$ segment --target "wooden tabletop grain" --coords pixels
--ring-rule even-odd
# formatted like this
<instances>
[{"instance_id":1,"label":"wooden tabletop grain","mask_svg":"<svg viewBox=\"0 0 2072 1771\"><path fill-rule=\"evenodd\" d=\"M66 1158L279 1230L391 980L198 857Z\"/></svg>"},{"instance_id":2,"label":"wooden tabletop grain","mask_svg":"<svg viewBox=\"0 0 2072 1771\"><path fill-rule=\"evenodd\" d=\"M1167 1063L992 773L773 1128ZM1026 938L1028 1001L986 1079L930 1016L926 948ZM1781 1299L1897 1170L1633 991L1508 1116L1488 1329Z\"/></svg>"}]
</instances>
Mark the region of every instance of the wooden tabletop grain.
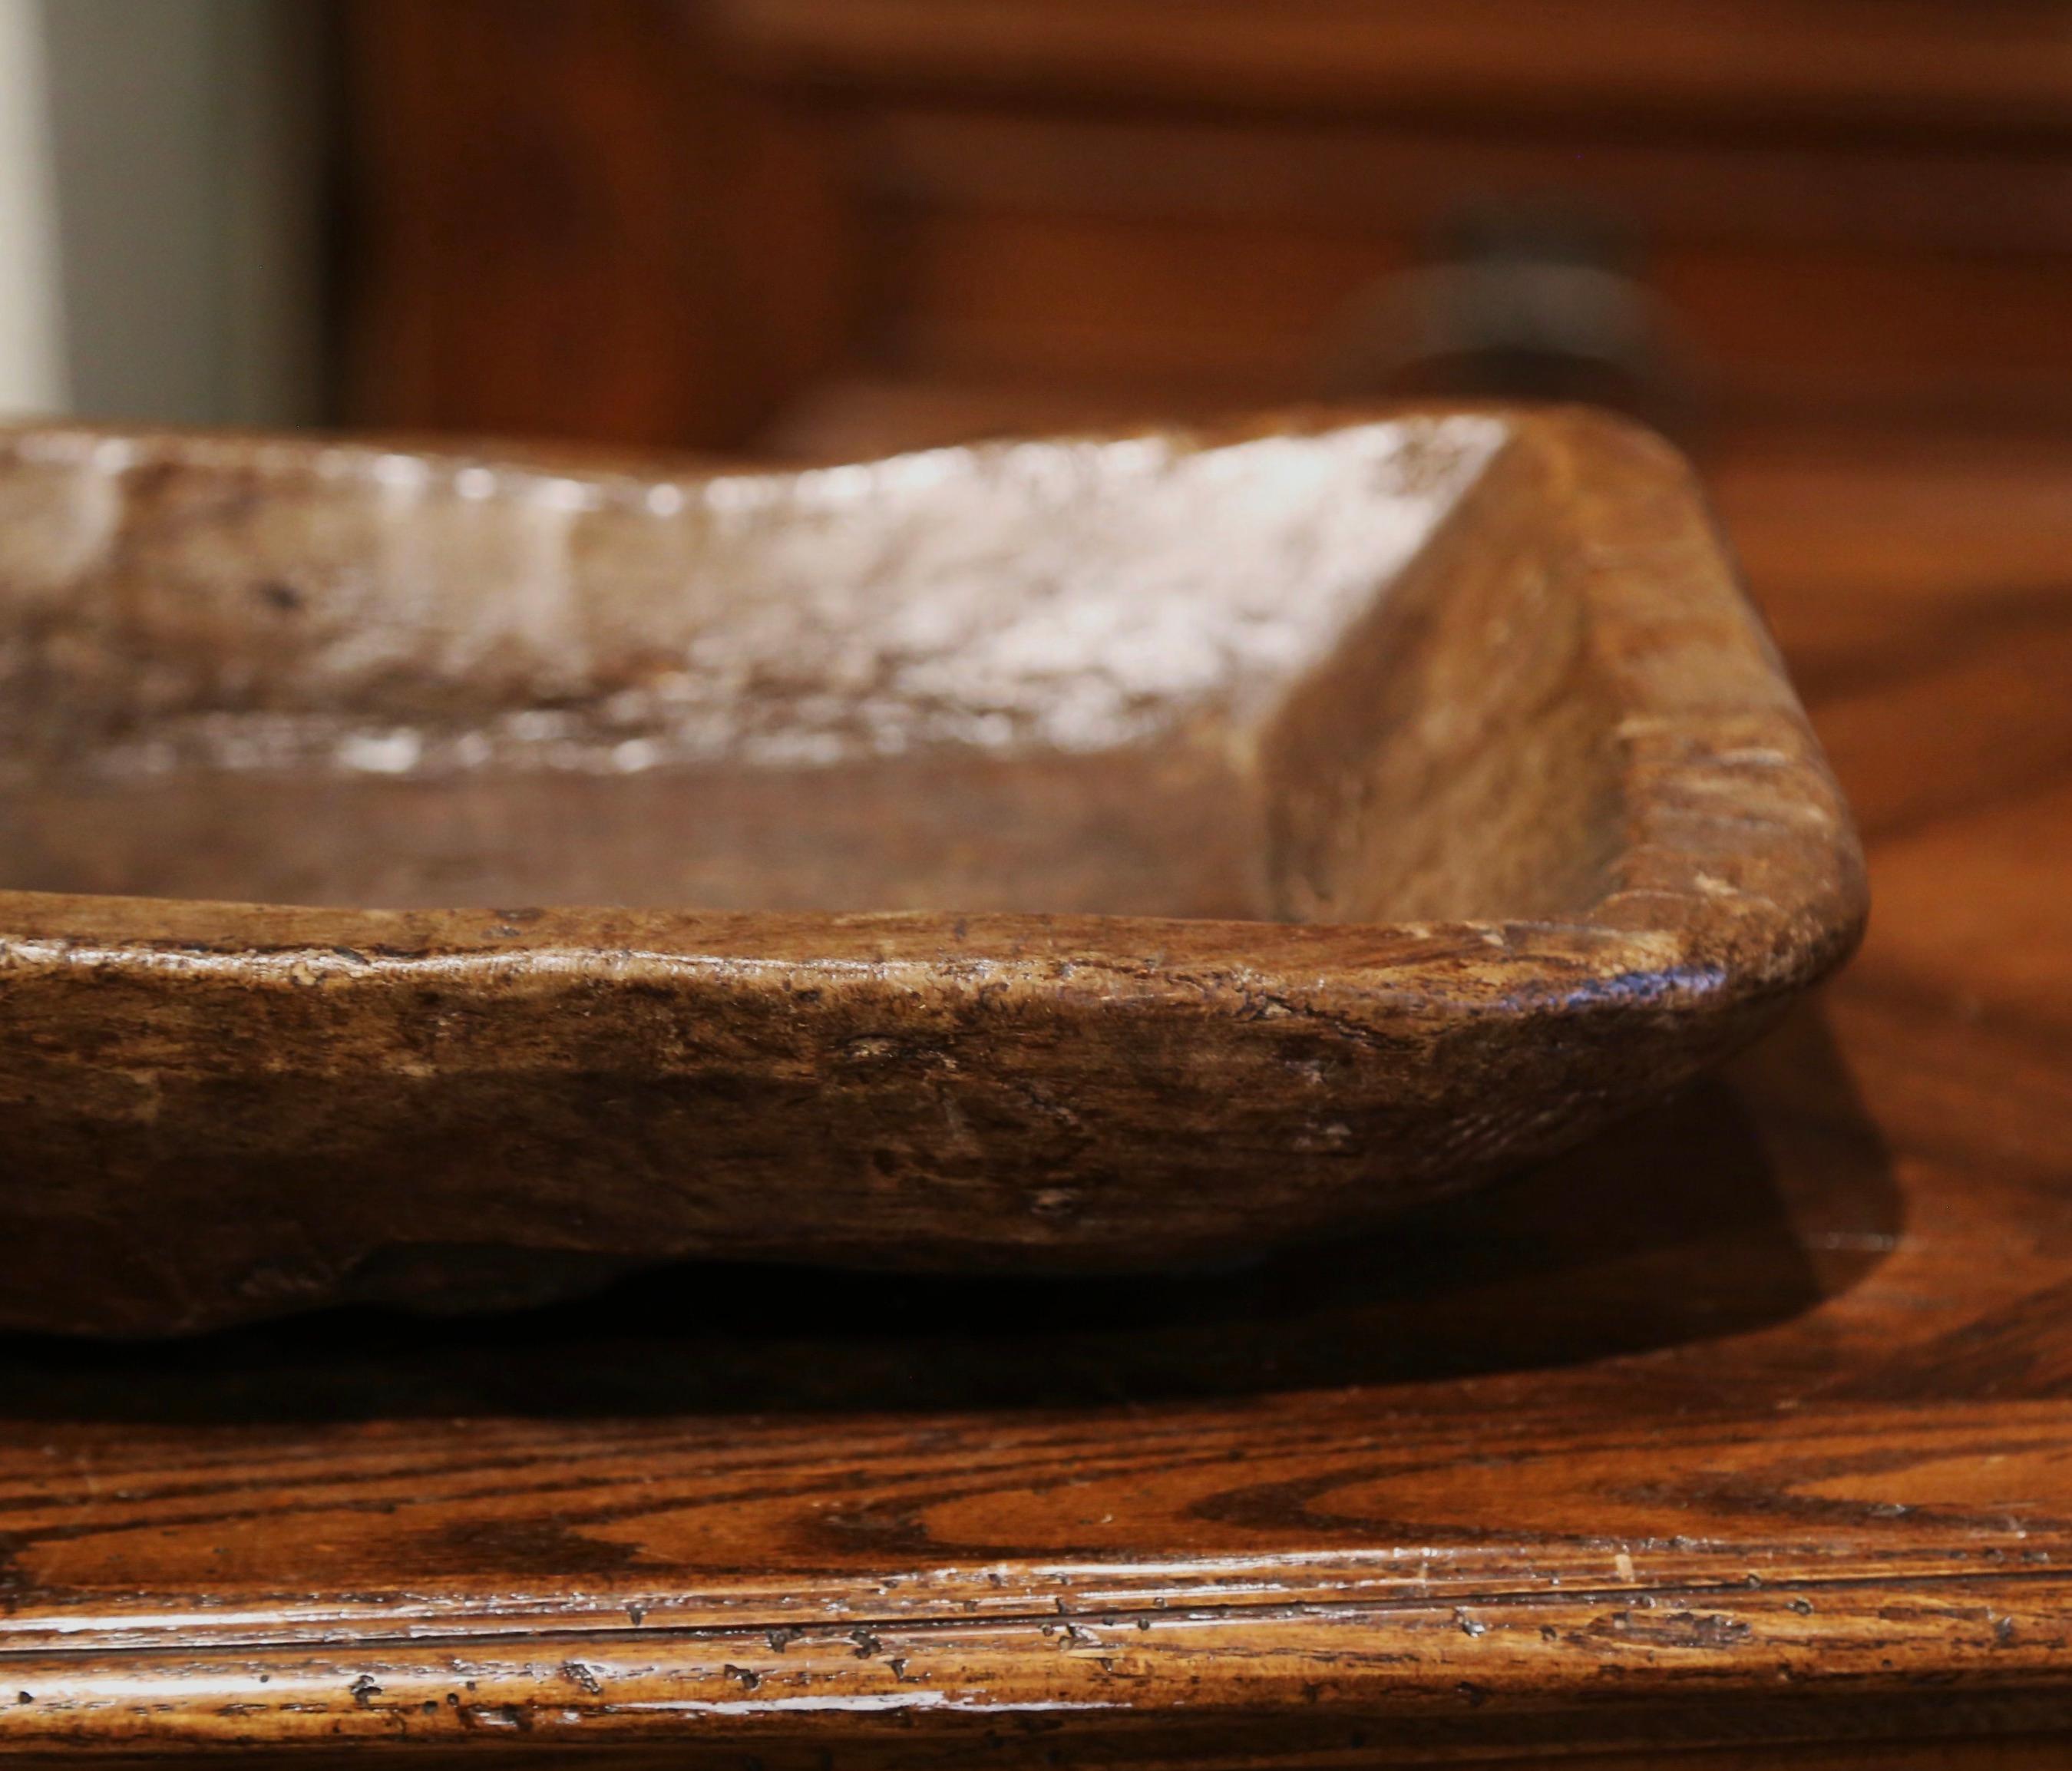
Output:
<instances>
[{"instance_id":1,"label":"wooden tabletop grain","mask_svg":"<svg viewBox=\"0 0 2072 1771\"><path fill-rule=\"evenodd\" d=\"M1856 966L1761 1049L1651 1116L1492 1194L1431 1210L1408 1231L1235 1272L1143 1283L890 1281L766 1269L678 1271L526 1318L450 1325L339 1315L154 1350L14 1341L0 1350L0 1745L21 1759L270 1745L313 1767L343 1752L648 1765L1350 1765L1692 1749L1695 1765L2046 1765L2072 1754L2072 446L1947 438L1932 446L1801 438L1727 450L1711 466L1718 501L1862 823L1873 859L1873 932Z\"/></svg>"}]
</instances>

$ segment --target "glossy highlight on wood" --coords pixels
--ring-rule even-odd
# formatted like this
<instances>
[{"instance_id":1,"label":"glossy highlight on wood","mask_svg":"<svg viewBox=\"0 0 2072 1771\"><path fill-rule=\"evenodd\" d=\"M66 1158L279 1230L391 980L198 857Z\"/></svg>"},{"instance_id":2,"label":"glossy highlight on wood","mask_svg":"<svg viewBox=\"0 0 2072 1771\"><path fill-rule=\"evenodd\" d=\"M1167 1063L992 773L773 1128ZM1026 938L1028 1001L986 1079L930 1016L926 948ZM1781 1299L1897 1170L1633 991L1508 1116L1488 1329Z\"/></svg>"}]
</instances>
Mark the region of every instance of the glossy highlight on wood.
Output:
<instances>
[{"instance_id":1,"label":"glossy highlight on wood","mask_svg":"<svg viewBox=\"0 0 2072 1771\"><path fill-rule=\"evenodd\" d=\"M327 445L17 434L4 475L11 755L0 964L0 1225L10 1251L0 1321L122 1333L185 1329L354 1296L462 1309L581 1288L623 1267L691 1254L902 1268L1120 1270L1217 1262L1380 1218L1570 1143L1741 1044L1854 943L1864 902L1849 818L1678 458L1646 434L1596 417L1470 412L923 454L862 466L680 481L557 473ZM535 904L553 887L618 909L295 909L183 899L291 897Z\"/></svg>"}]
</instances>

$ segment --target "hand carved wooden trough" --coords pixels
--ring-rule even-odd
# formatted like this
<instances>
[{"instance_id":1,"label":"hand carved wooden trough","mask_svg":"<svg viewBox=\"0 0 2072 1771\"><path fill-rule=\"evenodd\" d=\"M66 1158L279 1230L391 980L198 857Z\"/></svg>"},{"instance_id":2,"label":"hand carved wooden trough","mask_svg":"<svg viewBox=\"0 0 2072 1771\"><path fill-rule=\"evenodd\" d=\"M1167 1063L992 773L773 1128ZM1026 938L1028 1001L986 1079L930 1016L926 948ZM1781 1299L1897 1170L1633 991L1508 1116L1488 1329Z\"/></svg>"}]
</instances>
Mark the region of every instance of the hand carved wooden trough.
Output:
<instances>
[{"instance_id":1,"label":"hand carved wooden trough","mask_svg":"<svg viewBox=\"0 0 2072 1771\"><path fill-rule=\"evenodd\" d=\"M1477 412L944 451L803 473L648 479L329 444L26 429L0 436L0 1323L105 1333L172 1332L351 1297L458 1309L553 1294L627 1266L692 1255L927 1268L1113 1269L1224 1260L1383 1215L1571 1141L1737 1044L1850 949L1865 908L1859 855L1844 805L1679 460L1651 438L1592 415Z\"/></svg>"}]
</instances>

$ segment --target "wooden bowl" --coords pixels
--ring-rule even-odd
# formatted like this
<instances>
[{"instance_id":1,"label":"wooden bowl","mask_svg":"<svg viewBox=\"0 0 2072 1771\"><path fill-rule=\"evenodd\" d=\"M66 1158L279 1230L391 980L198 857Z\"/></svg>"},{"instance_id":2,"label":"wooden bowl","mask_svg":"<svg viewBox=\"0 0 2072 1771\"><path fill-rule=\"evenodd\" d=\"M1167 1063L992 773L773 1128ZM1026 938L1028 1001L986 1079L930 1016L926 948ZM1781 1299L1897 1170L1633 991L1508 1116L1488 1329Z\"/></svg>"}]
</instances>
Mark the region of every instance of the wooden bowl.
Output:
<instances>
[{"instance_id":1,"label":"wooden bowl","mask_svg":"<svg viewBox=\"0 0 2072 1771\"><path fill-rule=\"evenodd\" d=\"M1844 806L1682 462L1656 438L1596 415L1477 411L953 450L804 472L656 479L299 441L15 430L0 450L0 1321L121 1334L182 1330L345 1298L467 1309L557 1294L635 1264L692 1255L928 1268L1122 1269L1218 1262L1375 1220L1572 1141L1739 1044L1851 949L1865 914L1861 861Z\"/></svg>"}]
</instances>

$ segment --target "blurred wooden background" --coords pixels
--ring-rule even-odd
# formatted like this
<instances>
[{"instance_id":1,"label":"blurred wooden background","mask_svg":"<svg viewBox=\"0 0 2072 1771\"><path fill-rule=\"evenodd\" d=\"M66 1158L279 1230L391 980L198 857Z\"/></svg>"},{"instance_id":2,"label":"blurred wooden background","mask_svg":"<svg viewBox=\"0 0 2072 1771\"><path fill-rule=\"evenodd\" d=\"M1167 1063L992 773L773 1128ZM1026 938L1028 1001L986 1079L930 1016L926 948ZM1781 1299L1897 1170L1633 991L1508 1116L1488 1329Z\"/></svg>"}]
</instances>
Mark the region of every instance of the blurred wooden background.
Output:
<instances>
[{"instance_id":1,"label":"blurred wooden background","mask_svg":"<svg viewBox=\"0 0 2072 1771\"><path fill-rule=\"evenodd\" d=\"M346 0L348 253L343 415L349 422L825 455L985 431L1408 389L1579 393L1633 406L1700 444L1758 427L2054 429L2072 417L2072 34L2063 6L2029 0Z\"/></svg>"}]
</instances>

